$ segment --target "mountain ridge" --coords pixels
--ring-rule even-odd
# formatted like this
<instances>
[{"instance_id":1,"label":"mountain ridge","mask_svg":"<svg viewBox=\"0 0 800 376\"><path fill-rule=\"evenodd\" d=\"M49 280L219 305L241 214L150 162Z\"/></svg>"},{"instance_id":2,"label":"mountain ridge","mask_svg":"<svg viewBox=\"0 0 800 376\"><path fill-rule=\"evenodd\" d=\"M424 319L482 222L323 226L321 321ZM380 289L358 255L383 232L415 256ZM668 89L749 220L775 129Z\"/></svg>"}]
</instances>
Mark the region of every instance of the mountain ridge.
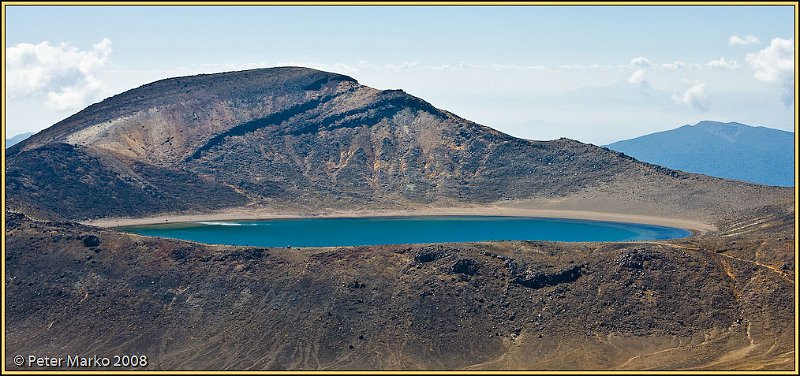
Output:
<instances>
[{"instance_id":1,"label":"mountain ridge","mask_svg":"<svg viewBox=\"0 0 800 376\"><path fill-rule=\"evenodd\" d=\"M34 132L26 132L24 133L18 134L10 138L6 139L6 149L18 143L23 141L28 138L34 134Z\"/></svg>"},{"instance_id":2,"label":"mountain ridge","mask_svg":"<svg viewBox=\"0 0 800 376\"><path fill-rule=\"evenodd\" d=\"M291 202L313 207L325 203L340 208L364 208L377 203L399 207L407 204L458 203L484 203L513 199L560 195L607 182L624 173L645 179L645 174L684 179L689 175L637 162L616 152L572 140L534 141L519 139L453 115L401 90L378 90L360 85L350 77L293 66L167 79L145 85L96 103L8 150L8 185L11 207L27 206L29 212L68 220L191 211L192 207L218 209L247 203L265 206ZM192 187L211 186L215 203L201 202L182 181L193 181ZM89 185L73 183L69 171L77 169L105 177ZM94 205L80 204L83 189L94 189ZM24 166L36 166L36 171L47 171L34 178Z\"/></svg>"},{"instance_id":3,"label":"mountain ridge","mask_svg":"<svg viewBox=\"0 0 800 376\"><path fill-rule=\"evenodd\" d=\"M614 150L622 152L644 161L679 170L776 186L794 186L794 133L766 127L752 126L734 122L725 123L710 121L702 121L694 125L686 125L670 130L663 131L613 143L605 146Z\"/></svg>"}]
</instances>

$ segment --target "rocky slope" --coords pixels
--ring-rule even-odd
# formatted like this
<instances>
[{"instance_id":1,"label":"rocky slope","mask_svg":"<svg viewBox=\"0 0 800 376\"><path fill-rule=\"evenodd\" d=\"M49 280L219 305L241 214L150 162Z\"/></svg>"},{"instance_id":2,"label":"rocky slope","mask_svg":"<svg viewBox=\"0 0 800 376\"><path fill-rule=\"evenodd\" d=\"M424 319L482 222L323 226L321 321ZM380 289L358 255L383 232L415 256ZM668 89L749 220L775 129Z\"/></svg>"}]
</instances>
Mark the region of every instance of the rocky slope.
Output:
<instances>
[{"instance_id":1,"label":"rocky slope","mask_svg":"<svg viewBox=\"0 0 800 376\"><path fill-rule=\"evenodd\" d=\"M307 249L221 247L135 236L64 222L35 222L21 215L7 215L7 365L15 354L85 355L146 354L153 369L749 369L790 369L793 361L794 259L791 233L793 209L789 206L764 209L740 220L723 224L720 233L669 242L595 243L503 242L488 243Z\"/></svg>"}]
</instances>

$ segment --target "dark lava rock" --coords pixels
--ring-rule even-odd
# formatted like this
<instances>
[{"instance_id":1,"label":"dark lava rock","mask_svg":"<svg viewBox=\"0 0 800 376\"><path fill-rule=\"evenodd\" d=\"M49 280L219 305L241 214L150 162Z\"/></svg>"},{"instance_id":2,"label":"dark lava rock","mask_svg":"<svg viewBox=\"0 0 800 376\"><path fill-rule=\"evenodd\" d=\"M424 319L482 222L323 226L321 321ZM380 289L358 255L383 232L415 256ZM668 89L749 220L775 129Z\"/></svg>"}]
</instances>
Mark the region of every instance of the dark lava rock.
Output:
<instances>
[{"instance_id":1,"label":"dark lava rock","mask_svg":"<svg viewBox=\"0 0 800 376\"><path fill-rule=\"evenodd\" d=\"M514 275L512 282L530 288L536 289L544 287L558 285L556 284L575 282L581 275L581 271L584 265L579 265L574 267L551 273L539 272L535 272L528 269L521 273Z\"/></svg>"},{"instance_id":2,"label":"dark lava rock","mask_svg":"<svg viewBox=\"0 0 800 376\"><path fill-rule=\"evenodd\" d=\"M100 238L94 235L89 235L83 238L83 242L84 246L89 247L94 247L99 246L100 242Z\"/></svg>"},{"instance_id":3,"label":"dark lava rock","mask_svg":"<svg viewBox=\"0 0 800 376\"><path fill-rule=\"evenodd\" d=\"M619 265L627 268L634 269L643 269L644 261L652 260L652 257L648 255L641 253L639 249L633 249L624 252L618 260Z\"/></svg>"},{"instance_id":4,"label":"dark lava rock","mask_svg":"<svg viewBox=\"0 0 800 376\"><path fill-rule=\"evenodd\" d=\"M452 269L452 273L459 273L469 275L473 275L477 274L479 270L479 266L474 260L468 259L459 259L453 264Z\"/></svg>"},{"instance_id":5,"label":"dark lava rock","mask_svg":"<svg viewBox=\"0 0 800 376\"><path fill-rule=\"evenodd\" d=\"M355 280L346 286L349 288L354 289L366 288L366 284L362 283L361 283L357 280Z\"/></svg>"},{"instance_id":6,"label":"dark lava rock","mask_svg":"<svg viewBox=\"0 0 800 376\"><path fill-rule=\"evenodd\" d=\"M188 258L190 254L190 250L189 248L183 247L184 248L179 248L174 250L171 252L171 256L174 260L178 261L187 259Z\"/></svg>"},{"instance_id":7,"label":"dark lava rock","mask_svg":"<svg viewBox=\"0 0 800 376\"><path fill-rule=\"evenodd\" d=\"M214 261L226 261L230 260L237 261L245 261L258 260L263 258L267 256L267 252L263 249L257 248L250 248L242 250L235 250L231 252L218 257L214 258Z\"/></svg>"},{"instance_id":8,"label":"dark lava rock","mask_svg":"<svg viewBox=\"0 0 800 376\"><path fill-rule=\"evenodd\" d=\"M439 250L431 248L423 248L419 254L415 256L415 261L419 263L425 263L434 261L443 257L444 253Z\"/></svg>"},{"instance_id":9,"label":"dark lava rock","mask_svg":"<svg viewBox=\"0 0 800 376\"><path fill-rule=\"evenodd\" d=\"M27 220L26 216L20 213L14 212L6 212L6 227L9 229L18 228L23 221Z\"/></svg>"}]
</instances>

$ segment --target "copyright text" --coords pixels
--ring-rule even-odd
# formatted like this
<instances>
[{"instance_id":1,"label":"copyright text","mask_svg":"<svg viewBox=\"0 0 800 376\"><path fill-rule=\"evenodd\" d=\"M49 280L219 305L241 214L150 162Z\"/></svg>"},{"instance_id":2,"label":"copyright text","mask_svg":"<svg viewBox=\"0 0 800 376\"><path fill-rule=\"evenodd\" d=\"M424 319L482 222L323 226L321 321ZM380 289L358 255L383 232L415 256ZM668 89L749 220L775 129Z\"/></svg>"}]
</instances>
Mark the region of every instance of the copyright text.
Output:
<instances>
[{"instance_id":1,"label":"copyright text","mask_svg":"<svg viewBox=\"0 0 800 376\"><path fill-rule=\"evenodd\" d=\"M95 355L90 356L70 355L58 357L50 356L39 356L31 354L26 356L18 355L13 358L14 365L18 366L31 368L35 367L44 368L143 368L148 366L148 359L146 355L137 354L133 355L115 355L107 357Z\"/></svg>"}]
</instances>

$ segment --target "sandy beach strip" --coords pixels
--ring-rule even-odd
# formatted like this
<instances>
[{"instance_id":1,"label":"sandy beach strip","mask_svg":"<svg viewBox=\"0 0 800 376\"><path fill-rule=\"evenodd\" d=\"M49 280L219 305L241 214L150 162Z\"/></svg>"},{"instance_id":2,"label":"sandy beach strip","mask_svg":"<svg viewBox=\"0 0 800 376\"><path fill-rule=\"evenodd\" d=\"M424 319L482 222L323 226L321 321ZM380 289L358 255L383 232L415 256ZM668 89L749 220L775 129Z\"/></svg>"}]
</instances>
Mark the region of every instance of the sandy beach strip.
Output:
<instances>
[{"instance_id":1,"label":"sandy beach strip","mask_svg":"<svg viewBox=\"0 0 800 376\"><path fill-rule=\"evenodd\" d=\"M577 219L646 224L681 228L693 231L700 234L710 231L716 230L715 226L699 221L682 218L673 218L588 211L515 208L493 206L481 207L456 207L428 208L408 210L361 210L347 211L335 210L315 212L277 212L266 210L240 208L216 213L179 215L165 215L137 218L106 218L84 221L80 223L100 227L112 227L157 224L184 222L252 220L304 218L393 217L451 215L498 216L511 216Z\"/></svg>"}]
</instances>

